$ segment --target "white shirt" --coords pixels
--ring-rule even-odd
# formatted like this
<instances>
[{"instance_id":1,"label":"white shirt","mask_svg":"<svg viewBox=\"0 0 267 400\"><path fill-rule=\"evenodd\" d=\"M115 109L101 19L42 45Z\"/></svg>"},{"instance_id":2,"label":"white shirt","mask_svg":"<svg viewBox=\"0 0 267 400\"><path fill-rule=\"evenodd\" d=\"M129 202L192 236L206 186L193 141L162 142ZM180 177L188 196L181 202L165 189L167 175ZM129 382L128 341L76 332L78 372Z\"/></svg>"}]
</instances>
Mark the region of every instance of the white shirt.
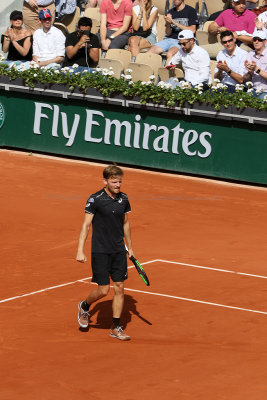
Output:
<instances>
[{"instance_id":1,"label":"white shirt","mask_svg":"<svg viewBox=\"0 0 267 400\"><path fill-rule=\"evenodd\" d=\"M58 56L65 57L65 41L66 39L63 33L58 29L52 26L46 34L42 28L36 30L33 35L33 55L38 57L38 61L45 61L53 59Z\"/></svg>"},{"instance_id":2,"label":"white shirt","mask_svg":"<svg viewBox=\"0 0 267 400\"><path fill-rule=\"evenodd\" d=\"M259 15L258 16L259 21L263 23L263 24L267 22L267 11L264 12ZM267 36L267 27L266 29L263 25L262 29L263 33L264 31ZM257 30L256 28L255 31Z\"/></svg>"},{"instance_id":3,"label":"white shirt","mask_svg":"<svg viewBox=\"0 0 267 400\"><path fill-rule=\"evenodd\" d=\"M168 64L179 64L181 60L185 76L185 80L191 83L192 85L196 85L200 83L211 83L210 68L210 59L207 51L195 44L194 45L190 53L187 53L180 49L172 58Z\"/></svg>"},{"instance_id":4,"label":"white shirt","mask_svg":"<svg viewBox=\"0 0 267 400\"><path fill-rule=\"evenodd\" d=\"M156 18L151 28L152 28L152 33L156 35L157 37L157 31L156 27L157 23L157 18ZM133 7L133 10L137 16L139 15L140 11L140 7L141 6L137 5ZM154 6L152 6L149 16L154 13L154 12L158 10L158 8ZM144 26L143 25L143 18L142 18L140 23L140 27Z\"/></svg>"},{"instance_id":5,"label":"white shirt","mask_svg":"<svg viewBox=\"0 0 267 400\"><path fill-rule=\"evenodd\" d=\"M248 52L236 46L234 52L231 57L226 50L226 49L221 50L218 54L216 58L217 62L219 61L223 62L225 61L230 69L235 72L243 76L246 72L246 69L244 63L247 57L248 53ZM236 86L234 85L238 84L238 82L230 77L225 71L222 71L222 77L223 75L222 82L223 84L232 85ZM219 71L217 67L216 67L214 71L215 74Z\"/></svg>"},{"instance_id":6,"label":"white shirt","mask_svg":"<svg viewBox=\"0 0 267 400\"><path fill-rule=\"evenodd\" d=\"M55 0L37 0L36 2L38 6L40 6L44 7L49 5L55 2L53 1ZM30 1L28 0L24 0L28 3Z\"/></svg>"}]
</instances>

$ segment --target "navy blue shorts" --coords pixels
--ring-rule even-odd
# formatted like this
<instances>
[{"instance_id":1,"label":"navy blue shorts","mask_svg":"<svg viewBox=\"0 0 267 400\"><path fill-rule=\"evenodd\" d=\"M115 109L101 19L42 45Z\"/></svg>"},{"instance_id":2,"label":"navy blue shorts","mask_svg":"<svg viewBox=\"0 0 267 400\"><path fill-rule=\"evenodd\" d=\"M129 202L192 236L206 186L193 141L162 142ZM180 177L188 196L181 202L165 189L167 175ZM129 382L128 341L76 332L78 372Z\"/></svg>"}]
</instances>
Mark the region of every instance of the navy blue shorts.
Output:
<instances>
[{"instance_id":1,"label":"navy blue shorts","mask_svg":"<svg viewBox=\"0 0 267 400\"><path fill-rule=\"evenodd\" d=\"M127 274L127 252L123 250L123 252L107 254L105 253L92 253L91 258L91 262L93 274L92 281L100 285L108 285L110 282L110 277L113 282L122 282L127 279L128 275Z\"/></svg>"}]
</instances>

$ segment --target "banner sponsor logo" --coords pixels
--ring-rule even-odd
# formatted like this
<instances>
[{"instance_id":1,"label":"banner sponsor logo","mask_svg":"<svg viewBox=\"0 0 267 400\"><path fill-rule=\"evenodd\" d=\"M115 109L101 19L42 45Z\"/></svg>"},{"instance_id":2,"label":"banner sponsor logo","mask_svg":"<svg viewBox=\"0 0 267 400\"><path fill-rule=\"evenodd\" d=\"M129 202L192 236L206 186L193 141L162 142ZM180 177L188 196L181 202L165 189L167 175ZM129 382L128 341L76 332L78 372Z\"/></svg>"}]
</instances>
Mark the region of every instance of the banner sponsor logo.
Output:
<instances>
[{"instance_id":1,"label":"banner sponsor logo","mask_svg":"<svg viewBox=\"0 0 267 400\"><path fill-rule=\"evenodd\" d=\"M185 154L186 156L193 157L205 158L209 157L212 151L212 135L209 131L199 132L193 129L186 130L181 123L171 119L168 126L162 125L150 124L142 120L142 116L138 114L128 117L134 119L134 121L125 120L125 113L116 114L116 119L109 119L103 111L82 108L79 113L61 111L60 106L45 103L35 102L35 115L34 120L33 133L37 135L45 135L49 134L53 137L64 137L66 140L65 146L70 147L74 144L78 133L83 135L83 141L99 144L159 152L177 154ZM47 126L44 130L44 122Z\"/></svg>"},{"instance_id":2,"label":"banner sponsor logo","mask_svg":"<svg viewBox=\"0 0 267 400\"><path fill-rule=\"evenodd\" d=\"M5 119L5 110L3 105L0 101L0 129L1 129L4 123Z\"/></svg>"}]
</instances>

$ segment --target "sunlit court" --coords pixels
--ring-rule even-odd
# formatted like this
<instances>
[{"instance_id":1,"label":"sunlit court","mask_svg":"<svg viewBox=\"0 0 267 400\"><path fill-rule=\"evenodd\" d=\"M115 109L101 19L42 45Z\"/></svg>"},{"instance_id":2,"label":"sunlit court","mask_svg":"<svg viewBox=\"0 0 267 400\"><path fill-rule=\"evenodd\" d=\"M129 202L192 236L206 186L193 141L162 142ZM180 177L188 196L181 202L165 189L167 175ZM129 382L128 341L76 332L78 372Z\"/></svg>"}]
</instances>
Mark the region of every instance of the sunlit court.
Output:
<instances>
[{"instance_id":1,"label":"sunlit court","mask_svg":"<svg viewBox=\"0 0 267 400\"><path fill-rule=\"evenodd\" d=\"M103 187L102 170L105 165L14 151L0 150L1 179L0 203L1 213L0 345L1 353L1 400L50 400L54 399L77 400L150 400L154 399L209 400L263 400L267 394L266 366L267 306L267 269L266 226L267 188L243 185L124 167L122 191L128 194L132 210L130 217L134 252L150 279L150 286L146 286L129 260L128 265L128 278L125 282L125 303L122 320L125 330L131 337L130 342L121 342L109 336L111 315L112 286L109 295L93 305L88 330L79 329L77 321L77 304L92 288L90 258L90 237L86 245L87 263L76 263L77 242L84 215L84 206L90 194Z\"/></svg>"}]
</instances>

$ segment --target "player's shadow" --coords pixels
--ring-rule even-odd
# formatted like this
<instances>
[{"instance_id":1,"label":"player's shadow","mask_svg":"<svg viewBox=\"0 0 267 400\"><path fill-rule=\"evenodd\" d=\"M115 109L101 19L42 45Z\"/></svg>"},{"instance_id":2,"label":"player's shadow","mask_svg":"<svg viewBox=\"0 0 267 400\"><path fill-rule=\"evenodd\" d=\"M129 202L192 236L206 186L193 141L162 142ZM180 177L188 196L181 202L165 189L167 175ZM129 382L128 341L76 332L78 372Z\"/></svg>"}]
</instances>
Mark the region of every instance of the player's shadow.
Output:
<instances>
[{"instance_id":1,"label":"player's shadow","mask_svg":"<svg viewBox=\"0 0 267 400\"><path fill-rule=\"evenodd\" d=\"M91 319L96 314L96 323L89 323L89 328L102 329L109 329L111 325L112 315L112 300L107 300L105 301L101 301L95 304L91 310L90 308ZM145 323L152 326L152 323L142 316L137 309L137 301L133 297L129 295L125 295L124 300L124 305L123 312L121 316L121 323L123 327L126 327L129 322L131 321L132 315L136 315L139 318Z\"/></svg>"}]
</instances>

